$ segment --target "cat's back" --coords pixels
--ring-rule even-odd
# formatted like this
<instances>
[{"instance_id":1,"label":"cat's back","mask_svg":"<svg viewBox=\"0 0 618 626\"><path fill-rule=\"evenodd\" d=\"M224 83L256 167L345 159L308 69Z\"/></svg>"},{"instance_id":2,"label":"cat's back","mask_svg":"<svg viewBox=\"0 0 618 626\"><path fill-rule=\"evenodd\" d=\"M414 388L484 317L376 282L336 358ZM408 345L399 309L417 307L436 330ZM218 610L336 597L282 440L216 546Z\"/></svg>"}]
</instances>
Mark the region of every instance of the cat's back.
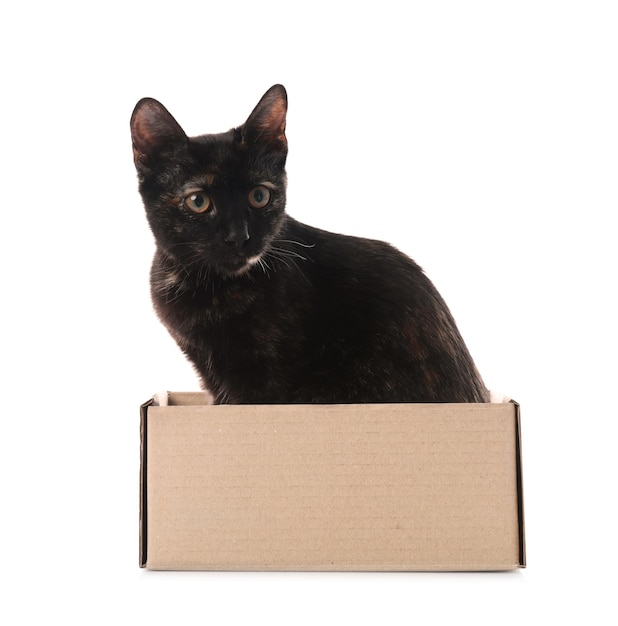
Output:
<instances>
[{"instance_id":1,"label":"cat's back","mask_svg":"<svg viewBox=\"0 0 618 626\"><path fill-rule=\"evenodd\" d=\"M417 263L388 243L327 232L290 220L286 227L284 236L296 250L301 243L303 260L298 259L290 273L290 296L295 301L302 300L304 294L310 294L311 307L304 319L305 329L321 348L320 359L327 363L329 371L342 371L338 387L352 389L351 396L363 397L363 387L374 401L486 401L486 391L448 307L434 286Z\"/></svg>"},{"instance_id":2,"label":"cat's back","mask_svg":"<svg viewBox=\"0 0 618 626\"><path fill-rule=\"evenodd\" d=\"M313 288L338 294L342 300L356 296L361 298L363 307L373 302L396 306L396 311L411 305L420 306L424 304L434 306L442 301L434 286L417 263L389 243L377 240L333 233L305 225L290 218L287 222L281 237L287 250L298 255L296 269L313 278L312 284ZM367 301L369 295L374 297Z\"/></svg>"}]
</instances>

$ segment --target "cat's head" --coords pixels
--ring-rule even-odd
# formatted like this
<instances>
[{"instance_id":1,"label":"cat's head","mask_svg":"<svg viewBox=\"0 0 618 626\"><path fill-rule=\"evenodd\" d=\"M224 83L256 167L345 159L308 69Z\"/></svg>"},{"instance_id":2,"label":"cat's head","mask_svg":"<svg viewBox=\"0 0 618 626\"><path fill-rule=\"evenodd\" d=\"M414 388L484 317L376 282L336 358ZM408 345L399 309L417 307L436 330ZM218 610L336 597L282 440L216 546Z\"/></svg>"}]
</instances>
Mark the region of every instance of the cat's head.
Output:
<instances>
[{"instance_id":1,"label":"cat's head","mask_svg":"<svg viewBox=\"0 0 618 626\"><path fill-rule=\"evenodd\" d=\"M159 247L187 267L205 267L224 276L243 274L262 257L280 229L284 219L285 202L287 141L285 134L287 99L284 86L276 85L267 91L244 124L227 132L189 138L168 111L156 100L146 98L137 103L131 119L131 128L134 158L148 221Z\"/></svg>"}]
</instances>

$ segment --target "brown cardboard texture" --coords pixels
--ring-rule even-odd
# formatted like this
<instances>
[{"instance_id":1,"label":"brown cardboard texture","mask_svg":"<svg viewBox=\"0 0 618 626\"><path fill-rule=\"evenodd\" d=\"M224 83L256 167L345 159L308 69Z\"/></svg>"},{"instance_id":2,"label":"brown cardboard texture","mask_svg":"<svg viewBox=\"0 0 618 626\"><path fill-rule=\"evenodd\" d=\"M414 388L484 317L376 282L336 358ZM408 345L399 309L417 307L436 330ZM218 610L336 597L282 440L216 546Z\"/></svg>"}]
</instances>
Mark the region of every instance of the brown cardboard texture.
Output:
<instances>
[{"instance_id":1,"label":"brown cardboard texture","mask_svg":"<svg viewBox=\"0 0 618 626\"><path fill-rule=\"evenodd\" d=\"M142 437L140 566L152 569L195 570L439 571L506 570L525 566L519 406L513 402L482 404L301 405L209 405L200 393L169 393L142 405Z\"/></svg>"}]
</instances>

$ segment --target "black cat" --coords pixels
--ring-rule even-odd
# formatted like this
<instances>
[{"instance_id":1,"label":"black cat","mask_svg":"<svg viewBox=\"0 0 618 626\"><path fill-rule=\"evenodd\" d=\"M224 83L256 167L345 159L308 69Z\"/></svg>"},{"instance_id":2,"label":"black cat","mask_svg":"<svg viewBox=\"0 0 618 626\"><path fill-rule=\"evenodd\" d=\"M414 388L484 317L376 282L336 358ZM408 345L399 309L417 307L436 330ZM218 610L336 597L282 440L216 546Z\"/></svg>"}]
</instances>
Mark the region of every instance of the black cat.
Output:
<instances>
[{"instance_id":1,"label":"black cat","mask_svg":"<svg viewBox=\"0 0 618 626\"><path fill-rule=\"evenodd\" d=\"M418 265L387 243L329 233L297 222L285 213L287 140L285 134L287 99L284 87L276 84L265 94L244 125L224 133L189 138L163 106L152 98L139 101L132 115L131 124L135 164L139 175L139 187L157 246L151 273L152 298L158 315L194 367L217 403L487 402L489 396L444 301Z\"/></svg>"}]
</instances>

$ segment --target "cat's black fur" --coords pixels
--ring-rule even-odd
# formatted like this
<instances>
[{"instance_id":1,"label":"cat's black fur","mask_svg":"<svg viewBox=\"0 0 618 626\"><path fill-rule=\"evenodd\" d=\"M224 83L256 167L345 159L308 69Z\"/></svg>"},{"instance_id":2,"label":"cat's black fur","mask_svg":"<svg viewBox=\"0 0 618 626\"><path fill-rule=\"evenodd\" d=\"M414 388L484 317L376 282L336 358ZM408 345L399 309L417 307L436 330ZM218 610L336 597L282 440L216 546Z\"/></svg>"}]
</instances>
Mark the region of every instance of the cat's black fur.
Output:
<instances>
[{"instance_id":1,"label":"cat's black fur","mask_svg":"<svg viewBox=\"0 0 618 626\"><path fill-rule=\"evenodd\" d=\"M285 135L287 100L284 88L277 84L265 94L244 125L224 133L188 138L167 110L152 98L139 101L131 119L134 156L147 215L157 246L151 273L152 298L158 315L196 369L205 388L221 403L486 402L488 394L444 301L416 263L386 243L330 233L297 222L285 213L287 141Z\"/></svg>"}]
</instances>

